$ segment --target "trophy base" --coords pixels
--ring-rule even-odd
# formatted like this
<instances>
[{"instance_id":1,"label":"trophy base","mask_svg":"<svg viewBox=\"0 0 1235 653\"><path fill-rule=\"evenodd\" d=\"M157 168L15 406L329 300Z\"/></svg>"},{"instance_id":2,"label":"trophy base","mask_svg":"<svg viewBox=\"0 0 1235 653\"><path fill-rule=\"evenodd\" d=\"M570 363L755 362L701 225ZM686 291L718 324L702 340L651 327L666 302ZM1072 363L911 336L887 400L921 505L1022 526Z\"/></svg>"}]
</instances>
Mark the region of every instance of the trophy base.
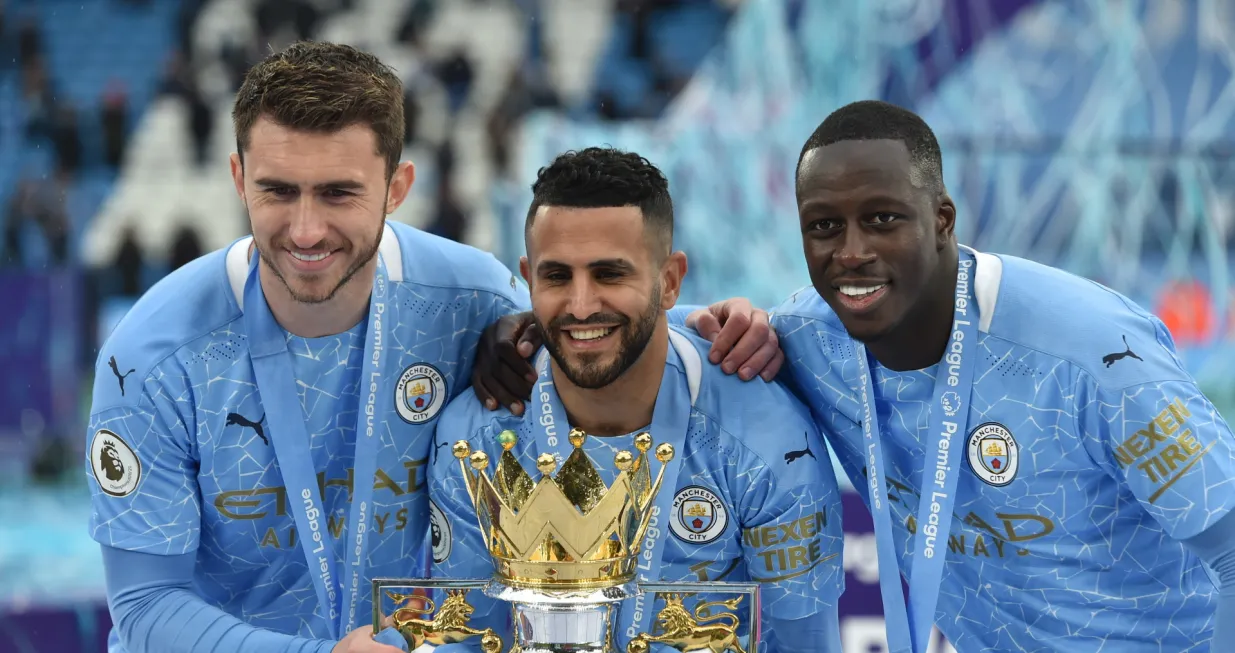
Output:
<instances>
[{"instance_id":1,"label":"trophy base","mask_svg":"<svg viewBox=\"0 0 1235 653\"><path fill-rule=\"evenodd\" d=\"M636 582L604 588L589 590L570 590L524 589L511 587L494 580L484 587L485 596L511 603L515 641L510 653L615 653L613 617L619 602L642 593Z\"/></svg>"}]
</instances>

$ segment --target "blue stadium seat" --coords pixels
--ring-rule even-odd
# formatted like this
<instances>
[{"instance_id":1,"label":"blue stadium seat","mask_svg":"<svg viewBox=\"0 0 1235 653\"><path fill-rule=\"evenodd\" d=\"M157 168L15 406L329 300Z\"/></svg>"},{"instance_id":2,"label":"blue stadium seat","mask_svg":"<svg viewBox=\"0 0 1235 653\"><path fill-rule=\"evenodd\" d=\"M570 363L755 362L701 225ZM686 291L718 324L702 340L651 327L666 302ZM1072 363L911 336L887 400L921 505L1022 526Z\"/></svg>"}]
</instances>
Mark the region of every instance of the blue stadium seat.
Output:
<instances>
[{"instance_id":1,"label":"blue stadium seat","mask_svg":"<svg viewBox=\"0 0 1235 653\"><path fill-rule=\"evenodd\" d=\"M22 16L33 16L40 28L49 78L58 98L66 99L76 111L83 155L81 172L67 200L73 232L70 241L74 252L81 233L110 192L114 174L102 165L103 146L98 114L104 94L113 81L122 85L128 100L129 126L133 125L157 92L166 57L174 44L176 22L181 0L159 0L136 6L114 0L11 0L5 13L13 18L9 29ZM19 71L13 68L0 71L0 211L7 211L7 203L18 181L27 176L43 177L51 172L55 159L49 143L29 143L24 134L28 116L21 97ZM47 251L39 236L32 236L27 259L33 265L41 265Z\"/></svg>"}]
</instances>

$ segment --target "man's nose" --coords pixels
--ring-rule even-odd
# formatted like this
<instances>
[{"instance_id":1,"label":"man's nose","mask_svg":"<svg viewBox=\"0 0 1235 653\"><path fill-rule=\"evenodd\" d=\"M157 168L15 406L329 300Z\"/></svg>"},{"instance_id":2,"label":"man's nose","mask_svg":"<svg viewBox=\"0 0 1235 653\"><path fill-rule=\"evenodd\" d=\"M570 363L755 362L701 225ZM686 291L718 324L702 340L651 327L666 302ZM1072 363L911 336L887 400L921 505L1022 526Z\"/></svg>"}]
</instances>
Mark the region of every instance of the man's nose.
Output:
<instances>
[{"instance_id":1,"label":"man's nose","mask_svg":"<svg viewBox=\"0 0 1235 653\"><path fill-rule=\"evenodd\" d=\"M855 270L874 261L876 257L874 250L870 246L869 238L860 227L848 226L841 237L841 245L833 258L846 269Z\"/></svg>"},{"instance_id":2,"label":"man's nose","mask_svg":"<svg viewBox=\"0 0 1235 653\"><path fill-rule=\"evenodd\" d=\"M289 238L296 247L304 249L310 249L322 242L325 238L328 231L327 223L313 204L314 200L311 195L303 194L295 205L289 229Z\"/></svg>"}]
</instances>

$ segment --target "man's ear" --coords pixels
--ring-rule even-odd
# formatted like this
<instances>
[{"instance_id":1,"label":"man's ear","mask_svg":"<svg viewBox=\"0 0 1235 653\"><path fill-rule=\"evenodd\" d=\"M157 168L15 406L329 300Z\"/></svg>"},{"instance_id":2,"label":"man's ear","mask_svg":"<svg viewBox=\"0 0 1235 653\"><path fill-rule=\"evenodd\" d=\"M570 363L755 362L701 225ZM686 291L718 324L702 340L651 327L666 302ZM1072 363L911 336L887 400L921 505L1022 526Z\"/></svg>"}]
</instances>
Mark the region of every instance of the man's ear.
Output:
<instances>
[{"instance_id":1,"label":"man's ear","mask_svg":"<svg viewBox=\"0 0 1235 653\"><path fill-rule=\"evenodd\" d=\"M954 203L946 191L941 194L939 207L936 213L936 221L937 249L941 249L954 238L954 233L956 214L956 208Z\"/></svg>"},{"instance_id":2,"label":"man's ear","mask_svg":"<svg viewBox=\"0 0 1235 653\"><path fill-rule=\"evenodd\" d=\"M532 287L532 276L531 278L529 259L525 256L521 256L519 263L519 270L522 277L528 285L529 289Z\"/></svg>"},{"instance_id":3,"label":"man's ear","mask_svg":"<svg viewBox=\"0 0 1235 653\"><path fill-rule=\"evenodd\" d=\"M388 195L386 199L385 211L387 215L393 214L405 200L415 180L415 168L412 162L404 161L397 166L391 177L388 187Z\"/></svg>"},{"instance_id":4,"label":"man's ear","mask_svg":"<svg viewBox=\"0 0 1235 653\"><path fill-rule=\"evenodd\" d=\"M687 272L688 266L686 254L681 251L675 251L668 255L661 267L660 278L662 292L661 297L661 310L667 310L673 308L680 296L683 280Z\"/></svg>"},{"instance_id":5,"label":"man's ear","mask_svg":"<svg viewBox=\"0 0 1235 653\"><path fill-rule=\"evenodd\" d=\"M239 153L232 153L229 158L231 176L233 180L236 192L242 203L245 203L245 195L243 171L243 163Z\"/></svg>"}]
</instances>

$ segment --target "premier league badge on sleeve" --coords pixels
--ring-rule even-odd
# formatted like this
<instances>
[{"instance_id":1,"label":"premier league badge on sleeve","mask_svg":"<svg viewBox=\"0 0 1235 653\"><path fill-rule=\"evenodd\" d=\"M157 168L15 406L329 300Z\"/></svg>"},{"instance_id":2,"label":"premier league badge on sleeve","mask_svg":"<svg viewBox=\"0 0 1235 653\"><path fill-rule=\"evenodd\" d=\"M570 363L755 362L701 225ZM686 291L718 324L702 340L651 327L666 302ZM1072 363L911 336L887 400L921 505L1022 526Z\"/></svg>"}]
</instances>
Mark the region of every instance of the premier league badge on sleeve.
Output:
<instances>
[{"instance_id":1,"label":"premier league badge on sleeve","mask_svg":"<svg viewBox=\"0 0 1235 653\"><path fill-rule=\"evenodd\" d=\"M433 418L447 401L447 387L443 375L432 365L422 363L410 366L402 374L396 386L395 404L399 415L406 421L413 424L421 424Z\"/></svg>"},{"instance_id":2,"label":"premier league badge on sleeve","mask_svg":"<svg viewBox=\"0 0 1235 653\"><path fill-rule=\"evenodd\" d=\"M430 512L430 526L432 554L434 562L439 564L447 560L451 554L453 536L450 523L444 513L431 498L429 502Z\"/></svg>"},{"instance_id":3,"label":"premier league badge on sleeve","mask_svg":"<svg viewBox=\"0 0 1235 653\"><path fill-rule=\"evenodd\" d=\"M90 457L91 467L95 478L103 492L114 497L125 497L136 489L141 479L142 471L140 460L126 442L115 433L105 429L99 429L93 438L90 449Z\"/></svg>"},{"instance_id":4,"label":"premier league badge on sleeve","mask_svg":"<svg viewBox=\"0 0 1235 653\"><path fill-rule=\"evenodd\" d=\"M979 426L972 431L968 439L968 460L973 471L985 482L993 486L1000 487L1008 485L1015 478L1019 463L1018 446L1011 432L1000 423L989 422Z\"/></svg>"}]
</instances>

